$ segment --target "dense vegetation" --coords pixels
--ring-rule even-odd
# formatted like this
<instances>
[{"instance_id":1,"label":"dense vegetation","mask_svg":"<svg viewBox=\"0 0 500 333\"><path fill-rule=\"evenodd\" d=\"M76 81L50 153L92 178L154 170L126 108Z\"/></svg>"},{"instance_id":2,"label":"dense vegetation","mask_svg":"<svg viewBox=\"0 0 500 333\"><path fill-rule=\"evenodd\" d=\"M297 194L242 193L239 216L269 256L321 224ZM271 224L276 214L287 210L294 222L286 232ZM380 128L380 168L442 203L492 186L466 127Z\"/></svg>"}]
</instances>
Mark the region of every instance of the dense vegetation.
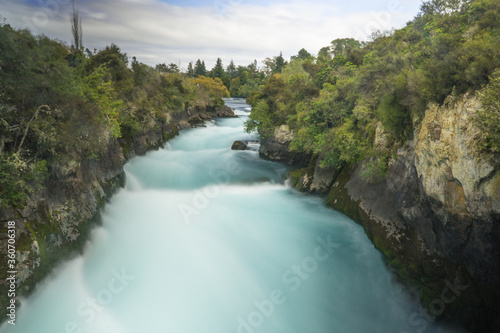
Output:
<instances>
[{"instance_id":1,"label":"dense vegetation","mask_svg":"<svg viewBox=\"0 0 500 333\"><path fill-rule=\"evenodd\" d=\"M189 107L212 107L224 105L222 98L230 95L220 79L213 79L202 76L192 78L177 72L164 73L139 62L134 58L130 64L126 54L113 44L93 53L65 45L44 36L34 36L27 30L15 30L7 24L0 24L0 210L9 206L16 208L22 207L31 193L42 185L45 178L58 168L63 169L68 165L87 159L97 159L111 140L118 138L128 139L152 129L160 122L166 122L168 113L179 112Z\"/></svg>"},{"instance_id":2,"label":"dense vegetation","mask_svg":"<svg viewBox=\"0 0 500 333\"><path fill-rule=\"evenodd\" d=\"M422 119L427 103L443 104L448 96L458 96L467 92L481 91L484 107L477 118L485 134L480 148L497 154L500 150L500 70L500 3L495 0L433 0L424 3L418 16L401 29L377 38L367 44L351 39L339 39L321 50L316 57L312 57L304 50L294 57L280 72L273 75L248 101L254 109L247 125L247 131L257 130L264 138L272 136L275 126L286 124L297 134L291 145L293 150L311 152L321 155L323 165L337 166L355 163L366 157L377 156L367 173L383 172L392 148L412 137L414 130ZM381 123L391 139L386 148L376 151L373 144L377 126Z\"/></svg>"},{"instance_id":3,"label":"dense vegetation","mask_svg":"<svg viewBox=\"0 0 500 333\"><path fill-rule=\"evenodd\" d=\"M484 107L476 119L484 134L479 148L495 154L500 154L500 69L500 4L494 0L432 0L423 4L419 15L404 28L381 36L368 43L359 42L353 39L338 39L320 50L315 58L303 48L287 62L282 55L264 59L264 67L259 68L256 61L246 66L236 66L232 60L225 69L220 58L210 71L201 59L189 64L186 73L182 73L176 64L159 64L153 68L128 57L114 44L93 52L52 40L44 36L33 36L28 30L16 30L4 23L0 27L0 209L10 206L17 208L22 207L30 195L54 169L85 159L97 159L109 141L118 138L125 140L146 132L168 119L168 114L182 111L189 107L221 106L226 95L245 97L254 108L246 130L258 130L263 138L272 136L275 126L286 124L297 134L291 146L294 150L316 153L324 165L338 166L355 163L367 157L377 156L368 164L367 175L376 177L385 170L393 147L411 138L429 102L442 104L448 96L459 95L469 91L479 91ZM373 145L376 129L381 123L390 138L386 149L376 150Z\"/></svg>"}]
</instances>

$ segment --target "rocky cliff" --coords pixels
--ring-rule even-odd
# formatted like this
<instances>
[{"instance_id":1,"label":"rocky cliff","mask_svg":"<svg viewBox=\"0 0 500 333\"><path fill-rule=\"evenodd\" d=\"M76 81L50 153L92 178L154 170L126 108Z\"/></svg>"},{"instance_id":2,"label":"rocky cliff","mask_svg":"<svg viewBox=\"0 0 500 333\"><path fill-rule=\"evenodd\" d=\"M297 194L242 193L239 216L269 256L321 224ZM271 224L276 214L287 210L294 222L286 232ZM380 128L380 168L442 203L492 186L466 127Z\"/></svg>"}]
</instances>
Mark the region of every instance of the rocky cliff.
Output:
<instances>
[{"instance_id":1,"label":"rocky cliff","mask_svg":"<svg viewBox=\"0 0 500 333\"><path fill-rule=\"evenodd\" d=\"M292 165L301 166L307 165L311 156L308 154L290 151L290 144L294 137L294 133L289 129L288 125L284 125L275 128L273 137L266 139L261 139L261 144L259 151L260 156L267 159Z\"/></svg>"},{"instance_id":2,"label":"rocky cliff","mask_svg":"<svg viewBox=\"0 0 500 333\"><path fill-rule=\"evenodd\" d=\"M320 158L311 158L307 167L291 172L292 184L301 191L325 194L327 205L343 212L361 224L376 247L381 250L403 280L418 293L424 307L407 320L419 332L425 331L428 322L441 319L460 324L473 332L492 332L500 326L500 164L494 157L479 153L475 145L481 134L475 124L474 118L481 105L475 96L467 95L454 100L449 100L442 106L430 105L415 131L414 139L398 147L392 147L393 153L389 161L386 174L377 180L368 180L362 175L364 165L370 161L364 161L358 165L340 168L322 168L319 164ZM280 139L262 141L261 156L295 164L295 159L285 160L290 153L286 144L279 146L272 142ZM381 125L377 130L375 146L386 147L388 141ZM288 146L293 137L293 132L287 136Z\"/></svg>"},{"instance_id":3,"label":"rocky cliff","mask_svg":"<svg viewBox=\"0 0 500 333\"><path fill-rule=\"evenodd\" d=\"M49 274L58 262L65 260L82 250L91 229L100 222L99 210L116 189L124 185L123 164L132 157L145 154L148 150L160 148L165 141L178 134L178 129L203 120L218 117L236 117L229 107L217 108L203 108L199 107L172 114L167 114L167 121L153 124L150 130L137 136L130 140L119 139L110 141L104 151L98 158L80 161L72 161L64 165L52 163L49 176L44 185L45 189L33 195L24 209L18 211L13 209L0 211L0 221L14 221L16 226L15 250L16 268L7 269L7 223L1 223L0 237L2 245L0 249L0 307L5 309L9 300L7 296L8 285L6 279L7 271L16 270L16 296L29 294L40 280ZM0 322L6 319L4 310Z\"/></svg>"}]
</instances>

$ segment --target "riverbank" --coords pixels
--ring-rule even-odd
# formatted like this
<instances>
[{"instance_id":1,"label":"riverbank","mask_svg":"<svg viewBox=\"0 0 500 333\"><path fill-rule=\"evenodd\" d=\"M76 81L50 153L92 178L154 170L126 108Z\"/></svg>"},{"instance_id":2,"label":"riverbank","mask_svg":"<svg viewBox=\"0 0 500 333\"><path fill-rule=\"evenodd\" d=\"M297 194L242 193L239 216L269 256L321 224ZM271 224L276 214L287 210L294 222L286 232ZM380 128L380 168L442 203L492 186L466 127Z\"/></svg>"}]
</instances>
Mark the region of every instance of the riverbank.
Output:
<instances>
[{"instance_id":1,"label":"riverbank","mask_svg":"<svg viewBox=\"0 0 500 333\"><path fill-rule=\"evenodd\" d=\"M418 293L426 311L414 318L417 330L431 320L442 320L452 323L459 323L471 332L495 331L499 325L500 301L500 268L498 264L500 257L500 195L498 181L500 177L499 167L491 156L478 153L474 144L480 134L474 118L481 106L477 96L465 95L441 107L432 104L426 111L425 117L415 131L413 139L393 148L381 124L377 129L374 146L381 151L391 150L387 170L376 170L373 158L354 165L325 168L320 165L321 157L290 151L290 144L295 134L285 126L277 127L273 137L262 142L260 152L262 157L294 165L297 169L291 173L292 183L299 191L324 195L327 205L344 213L362 225L367 235L395 269L402 280Z\"/></svg>"}]
</instances>

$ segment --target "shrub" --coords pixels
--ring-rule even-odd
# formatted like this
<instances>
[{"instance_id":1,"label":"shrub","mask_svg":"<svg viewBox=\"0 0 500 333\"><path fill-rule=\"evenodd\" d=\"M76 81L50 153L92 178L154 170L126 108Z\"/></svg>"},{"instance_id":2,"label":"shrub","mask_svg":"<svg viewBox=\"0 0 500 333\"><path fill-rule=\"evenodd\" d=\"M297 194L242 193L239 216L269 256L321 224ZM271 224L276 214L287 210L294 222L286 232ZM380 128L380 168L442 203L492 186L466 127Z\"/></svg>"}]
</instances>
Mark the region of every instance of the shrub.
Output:
<instances>
[{"instance_id":1,"label":"shrub","mask_svg":"<svg viewBox=\"0 0 500 333\"><path fill-rule=\"evenodd\" d=\"M378 157L369 161L362 166L361 177L363 180L369 183L377 183L381 181L386 177L388 169L387 160L387 155L382 157Z\"/></svg>"},{"instance_id":2,"label":"shrub","mask_svg":"<svg viewBox=\"0 0 500 333\"><path fill-rule=\"evenodd\" d=\"M482 139L479 144L479 148L487 152L498 154L500 154L500 69L497 69L491 77L489 83L480 95L480 97L482 104L482 108L478 113L477 122L478 120L478 125L483 132Z\"/></svg>"},{"instance_id":3,"label":"shrub","mask_svg":"<svg viewBox=\"0 0 500 333\"><path fill-rule=\"evenodd\" d=\"M43 181L47 174L47 162L43 160L33 163L28 163L16 153L3 153L0 159L0 209L4 209L10 206L17 208L23 208L29 197L36 189L41 189Z\"/></svg>"}]
</instances>

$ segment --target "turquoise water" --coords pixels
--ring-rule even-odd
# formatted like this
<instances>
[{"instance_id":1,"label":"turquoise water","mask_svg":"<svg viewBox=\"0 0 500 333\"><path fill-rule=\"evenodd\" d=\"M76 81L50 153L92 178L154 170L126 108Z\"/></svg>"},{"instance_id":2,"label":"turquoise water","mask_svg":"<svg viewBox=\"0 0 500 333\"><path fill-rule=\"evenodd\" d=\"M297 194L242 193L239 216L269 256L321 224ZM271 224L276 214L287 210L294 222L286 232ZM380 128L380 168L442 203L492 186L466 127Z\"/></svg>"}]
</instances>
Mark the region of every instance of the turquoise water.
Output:
<instances>
[{"instance_id":1,"label":"turquoise water","mask_svg":"<svg viewBox=\"0 0 500 333\"><path fill-rule=\"evenodd\" d=\"M22 332L59 333L63 332L98 333L104 332L121 333L157 332L180 333L280 333L449 332L431 325L432 317L422 315L420 307L394 279L379 253L368 240L361 227L345 216L323 206L321 199L300 194L288 187L285 182L286 168L280 164L260 160L256 151L230 151L231 142L239 139L254 140L253 136L244 133L245 106L234 100L227 103L239 109L240 118L209 121L207 126L184 131L163 149L132 160L125 166L127 183L105 207L102 227L95 229L83 255L60 266L37 290L30 298L24 300L14 327L4 324L0 332Z\"/></svg>"}]
</instances>

